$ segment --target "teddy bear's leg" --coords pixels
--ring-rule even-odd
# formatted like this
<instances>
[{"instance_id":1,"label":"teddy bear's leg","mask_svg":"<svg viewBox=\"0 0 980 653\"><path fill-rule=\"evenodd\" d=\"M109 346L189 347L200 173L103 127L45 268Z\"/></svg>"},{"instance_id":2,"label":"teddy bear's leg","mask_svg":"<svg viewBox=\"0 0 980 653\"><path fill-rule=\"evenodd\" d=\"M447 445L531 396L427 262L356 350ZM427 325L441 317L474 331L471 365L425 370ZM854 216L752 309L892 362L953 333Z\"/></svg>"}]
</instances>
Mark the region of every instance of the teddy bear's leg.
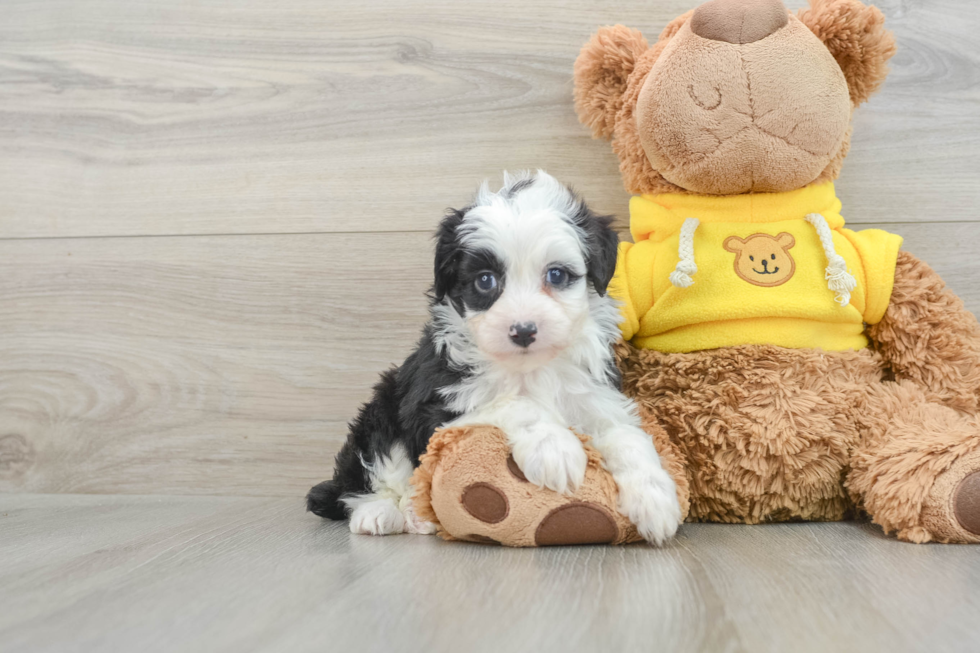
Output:
<instances>
[{"instance_id":1,"label":"teddy bear's leg","mask_svg":"<svg viewBox=\"0 0 980 653\"><path fill-rule=\"evenodd\" d=\"M980 431L976 419L930 400L921 388L908 380L872 386L868 391L868 404L858 411L862 441L854 453L846 485L854 500L887 532L897 531L898 538L913 542L980 542Z\"/></svg>"},{"instance_id":2,"label":"teddy bear's leg","mask_svg":"<svg viewBox=\"0 0 980 653\"><path fill-rule=\"evenodd\" d=\"M437 524L442 538L522 547L567 544L605 544L637 541L641 539L635 527L617 511L617 489L611 475L603 469L598 452L586 443L587 438L576 438L587 455L587 467L583 483L571 495L561 494L530 482L518 466L511 452L507 436L498 428L486 424L439 429L432 437L413 478L415 510L419 516Z\"/></svg>"}]
</instances>

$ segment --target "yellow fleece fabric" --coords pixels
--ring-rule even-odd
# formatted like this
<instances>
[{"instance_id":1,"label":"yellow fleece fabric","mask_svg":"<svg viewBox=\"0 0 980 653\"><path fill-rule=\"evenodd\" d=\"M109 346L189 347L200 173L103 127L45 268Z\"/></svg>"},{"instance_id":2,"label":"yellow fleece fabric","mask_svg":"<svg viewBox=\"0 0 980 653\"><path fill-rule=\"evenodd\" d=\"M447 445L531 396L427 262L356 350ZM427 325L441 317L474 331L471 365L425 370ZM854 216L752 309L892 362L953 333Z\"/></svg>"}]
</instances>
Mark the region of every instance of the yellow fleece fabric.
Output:
<instances>
[{"instance_id":1,"label":"yellow fleece fabric","mask_svg":"<svg viewBox=\"0 0 980 653\"><path fill-rule=\"evenodd\" d=\"M880 322L890 301L898 252L902 238L876 228L856 232L846 228L832 182L788 192L719 196L671 194L634 196L630 203L632 243L621 243L611 293L622 302L622 334L638 347L667 352L686 352L749 344L770 344L790 348L818 348L834 351L866 348L865 325ZM834 248L844 259L857 284L846 307L839 304L825 277L828 260L815 227L804 219L810 213L822 214L831 231ZM694 233L693 248L697 270L691 277L693 284L685 288L673 286L669 278L679 260L680 229L686 218L696 218L701 222ZM772 244L773 254L764 248L752 250L752 261L742 261L741 274L736 267L736 258L750 255L750 251L732 252L730 237L736 236L736 245L757 235L754 244ZM776 243L791 243L783 252L775 251Z\"/></svg>"}]
</instances>

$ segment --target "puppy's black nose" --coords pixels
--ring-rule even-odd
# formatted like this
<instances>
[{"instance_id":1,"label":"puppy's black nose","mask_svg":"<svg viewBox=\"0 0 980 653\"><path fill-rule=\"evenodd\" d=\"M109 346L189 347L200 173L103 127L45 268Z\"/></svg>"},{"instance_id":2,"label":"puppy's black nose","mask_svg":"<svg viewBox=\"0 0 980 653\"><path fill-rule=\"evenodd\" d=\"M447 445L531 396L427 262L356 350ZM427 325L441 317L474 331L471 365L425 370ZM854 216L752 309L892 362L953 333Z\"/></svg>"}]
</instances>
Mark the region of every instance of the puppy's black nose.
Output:
<instances>
[{"instance_id":1,"label":"puppy's black nose","mask_svg":"<svg viewBox=\"0 0 980 653\"><path fill-rule=\"evenodd\" d=\"M527 323L516 323L511 326L509 332L510 339L517 345L521 347L527 347L534 341L537 330L535 323L529 322Z\"/></svg>"}]
</instances>

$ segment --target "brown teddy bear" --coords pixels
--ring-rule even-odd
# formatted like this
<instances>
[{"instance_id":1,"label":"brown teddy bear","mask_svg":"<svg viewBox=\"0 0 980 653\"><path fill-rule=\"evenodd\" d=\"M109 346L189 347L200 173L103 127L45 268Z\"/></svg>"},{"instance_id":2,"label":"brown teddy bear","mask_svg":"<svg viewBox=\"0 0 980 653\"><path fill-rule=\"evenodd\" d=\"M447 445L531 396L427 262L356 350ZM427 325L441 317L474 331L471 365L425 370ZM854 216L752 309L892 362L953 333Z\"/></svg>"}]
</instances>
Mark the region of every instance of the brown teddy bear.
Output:
<instances>
[{"instance_id":1,"label":"brown teddy bear","mask_svg":"<svg viewBox=\"0 0 980 653\"><path fill-rule=\"evenodd\" d=\"M625 344L619 350L625 391L664 427L669 438L657 445L663 455L681 461L690 502L688 520L751 523L797 520L839 520L863 511L886 530L909 542L980 542L980 432L976 419L980 394L980 327L931 267L900 249L901 238L880 230L847 230L833 186L849 147L852 112L883 84L895 45L879 10L854 0L815 0L795 16L778 0L712 0L669 23L653 46L637 31L619 25L598 30L575 63L575 97L580 118L599 137L611 139L631 201L632 243L622 243L613 291L623 302Z\"/></svg>"}]
</instances>

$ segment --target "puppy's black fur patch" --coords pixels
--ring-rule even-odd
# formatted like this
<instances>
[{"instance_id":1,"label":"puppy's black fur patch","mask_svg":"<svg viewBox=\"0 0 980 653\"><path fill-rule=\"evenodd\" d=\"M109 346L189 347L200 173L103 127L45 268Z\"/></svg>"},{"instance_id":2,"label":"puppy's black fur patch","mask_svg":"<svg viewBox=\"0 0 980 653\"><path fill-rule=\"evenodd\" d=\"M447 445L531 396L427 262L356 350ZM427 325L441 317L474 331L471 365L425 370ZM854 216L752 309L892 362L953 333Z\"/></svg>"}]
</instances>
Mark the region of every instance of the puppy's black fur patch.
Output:
<instances>
[{"instance_id":1,"label":"puppy's black fur patch","mask_svg":"<svg viewBox=\"0 0 980 653\"><path fill-rule=\"evenodd\" d=\"M307 509L322 517L341 521L349 516L347 508L341 501L343 497L371 492L369 475L365 465L374 465L380 456L386 456L396 442L403 444L413 465L417 466L435 429L459 415L447 409L438 389L459 382L469 371L450 364L446 353L436 351L431 322L424 329L421 339L413 352L401 366L385 372L374 390L374 397L361 408L359 414L350 424L348 439L336 457L334 477L311 488L307 498ZM464 309L464 273L475 274L473 270L463 270L465 260L470 257L457 242L456 232L467 210L451 210L446 214L436 234L435 281L430 293L432 305L441 304L447 296L461 315Z\"/></svg>"},{"instance_id":2,"label":"puppy's black fur patch","mask_svg":"<svg viewBox=\"0 0 980 653\"><path fill-rule=\"evenodd\" d=\"M322 517L337 520L347 519L348 511L340 499L345 496L372 492L365 464L377 463L379 456L387 455L395 443L402 443L415 467L435 429L458 416L446 409L443 398L438 394L439 388L459 382L466 371L452 368L445 355L437 352L433 339L432 327L427 325L415 350L400 367L386 371L374 389L374 397L362 407L358 415L351 423L347 441L337 456L333 479L319 484L311 489L307 497L307 509Z\"/></svg>"}]
</instances>

